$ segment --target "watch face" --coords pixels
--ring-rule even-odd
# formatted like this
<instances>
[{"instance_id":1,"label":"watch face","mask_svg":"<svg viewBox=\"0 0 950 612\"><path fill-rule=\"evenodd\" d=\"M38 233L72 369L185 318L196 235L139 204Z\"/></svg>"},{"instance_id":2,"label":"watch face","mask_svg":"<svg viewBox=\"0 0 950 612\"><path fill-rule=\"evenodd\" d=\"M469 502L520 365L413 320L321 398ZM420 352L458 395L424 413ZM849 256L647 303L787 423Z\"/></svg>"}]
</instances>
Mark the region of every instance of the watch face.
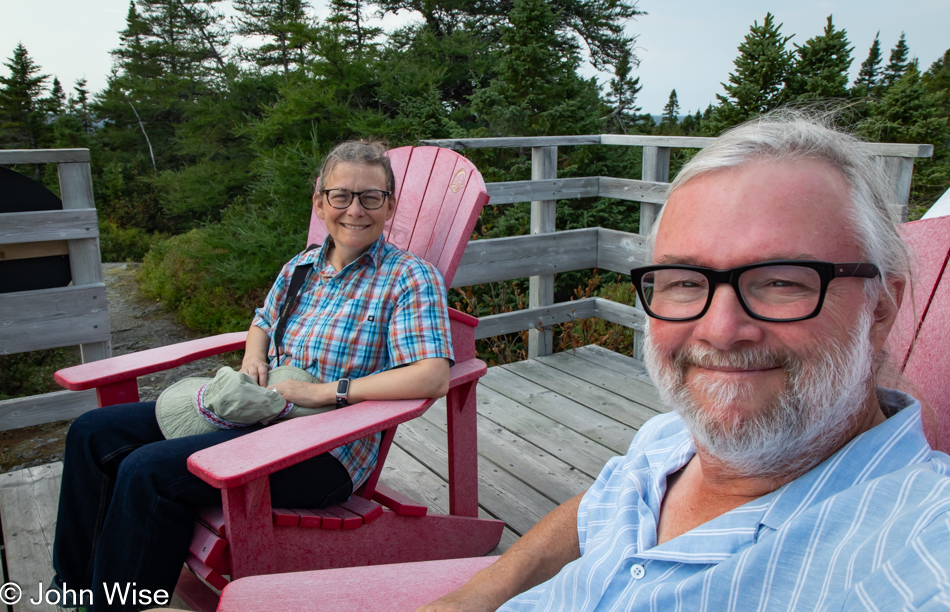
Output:
<instances>
[{"instance_id":1,"label":"watch face","mask_svg":"<svg viewBox=\"0 0 950 612\"><path fill-rule=\"evenodd\" d=\"M341 379L338 383L337 391L337 395L340 396L345 397L348 391L349 381L348 379Z\"/></svg>"}]
</instances>

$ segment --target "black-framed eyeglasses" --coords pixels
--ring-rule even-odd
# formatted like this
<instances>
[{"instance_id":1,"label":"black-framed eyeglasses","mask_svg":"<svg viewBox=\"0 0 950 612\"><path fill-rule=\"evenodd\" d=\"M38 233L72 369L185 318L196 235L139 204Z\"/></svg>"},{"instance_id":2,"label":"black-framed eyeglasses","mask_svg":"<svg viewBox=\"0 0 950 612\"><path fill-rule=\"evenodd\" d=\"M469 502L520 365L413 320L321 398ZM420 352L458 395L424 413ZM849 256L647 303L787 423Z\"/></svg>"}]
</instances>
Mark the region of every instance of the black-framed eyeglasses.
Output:
<instances>
[{"instance_id":1,"label":"black-framed eyeglasses","mask_svg":"<svg viewBox=\"0 0 950 612\"><path fill-rule=\"evenodd\" d=\"M645 311L653 318L670 321L686 321L698 319L706 313L712 301L717 286L724 283L732 286L745 312L754 319L776 322L788 322L804 320L818 316L829 284L833 279L847 277L874 278L880 275L880 270L872 263L835 263L805 260L777 260L757 263L725 270L686 265L655 265L631 269L631 278Z\"/></svg>"},{"instance_id":2,"label":"black-framed eyeglasses","mask_svg":"<svg viewBox=\"0 0 950 612\"><path fill-rule=\"evenodd\" d=\"M324 189L322 192L326 198L330 206L337 209L347 209L355 197L359 199L361 205L368 210L376 210L383 206L391 192L383 190L365 190L361 192L356 192L345 189Z\"/></svg>"}]
</instances>

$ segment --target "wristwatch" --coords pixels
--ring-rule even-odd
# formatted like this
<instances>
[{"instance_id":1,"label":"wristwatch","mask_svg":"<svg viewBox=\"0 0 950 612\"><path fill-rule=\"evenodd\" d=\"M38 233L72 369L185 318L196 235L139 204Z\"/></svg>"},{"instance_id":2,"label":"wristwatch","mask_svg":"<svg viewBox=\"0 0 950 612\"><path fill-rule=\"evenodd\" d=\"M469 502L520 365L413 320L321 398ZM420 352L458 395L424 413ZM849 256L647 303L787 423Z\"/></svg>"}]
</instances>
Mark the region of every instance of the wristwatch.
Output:
<instances>
[{"instance_id":1,"label":"wristwatch","mask_svg":"<svg viewBox=\"0 0 950 612\"><path fill-rule=\"evenodd\" d=\"M349 378L343 378L338 381L336 393L336 404L337 408L348 406L347 395L350 382Z\"/></svg>"}]
</instances>

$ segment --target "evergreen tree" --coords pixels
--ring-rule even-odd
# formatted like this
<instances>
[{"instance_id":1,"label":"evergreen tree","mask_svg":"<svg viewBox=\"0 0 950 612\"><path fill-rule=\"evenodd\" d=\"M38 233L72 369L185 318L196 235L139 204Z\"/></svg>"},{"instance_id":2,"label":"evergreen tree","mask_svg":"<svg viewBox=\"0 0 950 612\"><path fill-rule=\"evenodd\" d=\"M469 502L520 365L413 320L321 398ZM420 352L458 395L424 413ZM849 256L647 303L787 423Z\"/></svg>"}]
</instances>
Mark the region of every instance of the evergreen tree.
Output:
<instances>
[{"instance_id":1,"label":"evergreen tree","mask_svg":"<svg viewBox=\"0 0 950 612\"><path fill-rule=\"evenodd\" d=\"M608 116L607 129L612 132L627 133L637 121L637 113L642 109L635 105L636 96L642 88L639 84L639 78L631 78L630 73L635 58L629 48L615 65L615 74L609 83L609 90L606 97L608 103L612 108Z\"/></svg>"},{"instance_id":2,"label":"evergreen tree","mask_svg":"<svg viewBox=\"0 0 950 612\"><path fill-rule=\"evenodd\" d=\"M42 97L48 75L40 74L41 68L35 63L21 42L14 49L12 57L4 64L9 70L9 76L0 77L0 145L4 148L20 148L29 149L42 147L46 129L45 104Z\"/></svg>"},{"instance_id":3,"label":"evergreen tree","mask_svg":"<svg viewBox=\"0 0 950 612\"><path fill-rule=\"evenodd\" d=\"M628 21L644 13L636 9L636 2L632 0L553 0L549 3L554 16L554 28L561 36L576 36L583 40L588 49L591 63L600 71L610 66L615 67L632 46L635 39L625 34ZM506 26L513 25L509 18L519 0L482 0L474 2L469 0L377 0L377 4L383 12L414 11L420 13L432 32L439 37L448 36L461 27L475 26L486 32L495 32Z\"/></svg>"},{"instance_id":4,"label":"evergreen tree","mask_svg":"<svg viewBox=\"0 0 950 612\"><path fill-rule=\"evenodd\" d=\"M663 116L661 122L663 124L676 125L679 121L678 116L680 109L675 88L670 93L667 104L663 107Z\"/></svg>"},{"instance_id":5,"label":"evergreen tree","mask_svg":"<svg viewBox=\"0 0 950 612\"><path fill-rule=\"evenodd\" d=\"M729 85L722 83L727 95L716 94L720 104L709 123L710 129L717 131L735 125L785 103L784 88L792 66L792 54L785 46L792 36L785 37L780 32L781 24L776 25L772 14L768 12L762 24L754 23L744 41L738 48L740 54L735 61L736 70L729 75Z\"/></svg>"},{"instance_id":6,"label":"evergreen tree","mask_svg":"<svg viewBox=\"0 0 950 612\"><path fill-rule=\"evenodd\" d=\"M472 100L473 111L487 122L485 135L553 135L569 133L595 133L600 126L599 115L590 111L600 105L595 81L580 78L576 73L580 60L577 43L557 30L557 18L549 2L542 0L516 0L509 17L511 24L503 29L502 44L496 55L498 71L488 87L476 92Z\"/></svg>"},{"instance_id":7,"label":"evergreen tree","mask_svg":"<svg viewBox=\"0 0 950 612\"><path fill-rule=\"evenodd\" d=\"M788 97L803 99L841 98L847 95L848 73L852 60L851 50L845 30L836 30L830 14L822 35L810 39L802 46L795 45L797 58L790 72L788 83Z\"/></svg>"},{"instance_id":8,"label":"evergreen tree","mask_svg":"<svg viewBox=\"0 0 950 612\"><path fill-rule=\"evenodd\" d=\"M934 62L928 70L922 77L922 81L927 91L938 96L941 101L940 105L942 110L940 114L945 117L950 117L950 48L943 55L943 56Z\"/></svg>"},{"instance_id":9,"label":"evergreen tree","mask_svg":"<svg viewBox=\"0 0 950 612\"><path fill-rule=\"evenodd\" d=\"M896 45L891 51L888 64L884 69L882 75L882 87L889 88L901 78L910 65L908 60L909 54L909 49L906 43L905 33L903 31Z\"/></svg>"},{"instance_id":10,"label":"evergreen tree","mask_svg":"<svg viewBox=\"0 0 950 612\"><path fill-rule=\"evenodd\" d=\"M57 77L54 77L49 96L44 100L47 113L53 116L57 116L63 113L66 109L66 96L61 83Z\"/></svg>"},{"instance_id":11,"label":"evergreen tree","mask_svg":"<svg viewBox=\"0 0 950 612\"><path fill-rule=\"evenodd\" d=\"M368 27L363 15L364 7L364 0L329 0L329 5L331 12L327 20L327 24L332 24L331 35L339 39L350 41L357 58L362 57L363 50L372 43L382 33L382 29L377 27Z\"/></svg>"},{"instance_id":12,"label":"evergreen tree","mask_svg":"<svg viewBox=\"0 0 950 612\"><path fill-rule=\"evenodd\" d=\"M235 33L243 36L264 38L264 42L257 47L242 49L242 55L255 63L262 69L277 67L286 75L293 69L302 65L307 59L306 46L311 37L311 25L307 16L307 11L310 7L306 0L232 0L234 9L240 14L233 19L236 25Z\"/></svg>"},{"instance_id":13,"label":"evergreen tree","mask_svg":"<svg viewBox=\"0 0 950 612\"><path fill-rule=\"evenodd\" d=\"M878 31L870 48L867 59L861 65L858 76L854 83L851 94L855 97L862 97L870 95L878 89L881 75L880 66L882 61L882 57Z\"/></svg>"},{"instance_id":14,"label":"evergreen tree","mask_svg":"<svg viewBox=\"0 0 950 612\"><path fill-rule=\"evenodd\" d=\"M70 96L68 103L69 112L77 117L80 122L83 132L87 134L92 133L92 120L89 105L89 92L87 88L87 81L84 77L76 80L74 87L75 96Z\"/></svg>"}]
</instances>

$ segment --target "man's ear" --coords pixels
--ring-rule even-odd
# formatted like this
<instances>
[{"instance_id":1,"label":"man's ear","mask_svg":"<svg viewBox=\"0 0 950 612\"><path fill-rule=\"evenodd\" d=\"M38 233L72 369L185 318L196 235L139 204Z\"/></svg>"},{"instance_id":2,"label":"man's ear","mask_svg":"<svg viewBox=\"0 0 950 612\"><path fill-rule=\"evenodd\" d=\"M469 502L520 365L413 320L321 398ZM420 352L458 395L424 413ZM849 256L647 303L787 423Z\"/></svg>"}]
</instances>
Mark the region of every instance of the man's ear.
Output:
<instances>
[{"instance_id":1,"label":"man's ear","mask_svg":"<svg viewBox=\"0 0 950 612\"><path fill-rule=\"evenodd\" d=\"M885 280L888 291L881 291L874 312L874 320L871 327L871 339L876 353L883 349L886 339L894 324L903 300L906 283L903 278L892 276Z\"/></svg>"}]
</instances>

